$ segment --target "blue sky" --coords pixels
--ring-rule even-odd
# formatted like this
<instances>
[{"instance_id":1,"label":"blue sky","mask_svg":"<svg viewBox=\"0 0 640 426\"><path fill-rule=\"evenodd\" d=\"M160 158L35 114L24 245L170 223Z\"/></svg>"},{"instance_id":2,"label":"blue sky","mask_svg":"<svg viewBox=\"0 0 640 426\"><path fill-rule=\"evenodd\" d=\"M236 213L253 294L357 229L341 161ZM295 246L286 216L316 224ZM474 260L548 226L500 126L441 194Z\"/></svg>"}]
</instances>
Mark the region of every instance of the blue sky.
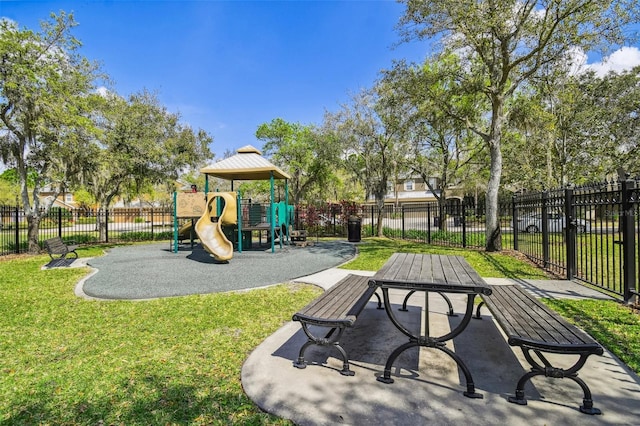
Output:
<instances>
[{"instance_id":1,"label":"blue sky","mask_svg":"<svg viewBox=\"0 0 640 426\"><path fill-rule=\"evenodd\" d=\"M371 87L382 69L391 67L393 59L403 59L417 63L427 57L428 45L424 42L397 45L399 36L394 28L405 7L393 1L69 1L0 1L0 16L13 20L20 26L39 31L39 22L48 18L50 12L73 12L78 25L72 32L83 44L81 53L89 59L99 61L114 83L113 89L122 97L146 89L157 93L162 103L172 112L180 112L183 122L208 132L215 138L211 148L220 160L225 150L235 150L247 144L262 147L254 135L258 126L275 118L303 124L321 124L325 110L335 111L361 88ZM636 47L617 52L616 62L601 69L628 67L640 63L640 52Z\"/></svg>"},{"instance_id":2,"label":"blue sky","mask_svg":"<svg viewBox=\"0 0 640 426\"><path fill-rule=\"evenodd\" d=\"M101 61L104 71L113 78L115 91L123 96L145 89L156 91L162 103L172 112L180 112L184 122L207 131L215 138L212 148L219 159L227 148L234 151L247 143L261 148L262 143L254 138L258 125L279 117L287 121L305 124L321 124L325 110L335 111L359 89L372 86L381 69L391 67L393 59L423 60L428 46L423 43L404 44L394 48L400 38L394 28L404 7L392 1L75 1L1 1L0 15L14 20L21 27L39 30L39 23L52 12L73 12L78 25L72 32L83 44L82 54L90 59Z\"/></svg>"}]
</instances>

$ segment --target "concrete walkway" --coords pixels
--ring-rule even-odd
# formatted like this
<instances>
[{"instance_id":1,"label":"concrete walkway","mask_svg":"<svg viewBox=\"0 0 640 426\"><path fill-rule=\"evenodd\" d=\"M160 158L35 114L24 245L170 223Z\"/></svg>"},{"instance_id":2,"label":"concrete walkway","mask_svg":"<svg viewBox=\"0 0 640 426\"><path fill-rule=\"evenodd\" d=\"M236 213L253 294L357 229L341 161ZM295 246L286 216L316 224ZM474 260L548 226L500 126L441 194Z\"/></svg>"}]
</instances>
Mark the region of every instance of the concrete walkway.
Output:
<instances>
[{"instance_id":1,"label":"concrete walkway","mask_svg":"<svg viewBox=\"0 0 640 426\"><path fill-rule=\"evenodd\" d=\"M440 351L426 348L412 348L398 358L392 373L395 383L386 385L375 380L382 373L386 359L393 349L408 340L389 321L385 312L375 309L375 303L370 302L354 328L346 331L343 340L356 376L346 377L339 374L342 362L330 348L310 348L305 355L313 364L302 370L294 368L292 364L306 338L298 322L289 322L262 343L247 359L242 370L242 382L246 394L265 411L290 420L300 425L330 425L337 424L360 425L380 424L391 425L587 425L640 425L640 379L608 351L603 357L591 356L579 375L590 386L595 406L604 412L599 416L584 415L577 410L584 396L578 385L567 379L534 378L525 390L529 405L521 406L506 401L514 392L517 380L529 368L519 348L511 348L487 312L483 312L483 320L473 320L463 334L446 344L465 360L472 374L477 391L483 394L484 399L470 399L463 396L464 379L454 362ZM539 297L607 298L602 294L568 281L522 281L516 281ZM430 297L431 326L435 333L448 331L460 318L448 317L444 314L446 306L439 296ZM373 274L367 271L348 271L333 268L298 280L328 288L348 273ZM397 312L398 318L415 331L420 327L424 298L417 295L410 299L408 313ZM463 310L465 299L452 294L456 312ZM392 303L401 304L401 294L392 293ZM510 283L503 279L487 279L491 284Z\"/></svg>"}]
</instances>

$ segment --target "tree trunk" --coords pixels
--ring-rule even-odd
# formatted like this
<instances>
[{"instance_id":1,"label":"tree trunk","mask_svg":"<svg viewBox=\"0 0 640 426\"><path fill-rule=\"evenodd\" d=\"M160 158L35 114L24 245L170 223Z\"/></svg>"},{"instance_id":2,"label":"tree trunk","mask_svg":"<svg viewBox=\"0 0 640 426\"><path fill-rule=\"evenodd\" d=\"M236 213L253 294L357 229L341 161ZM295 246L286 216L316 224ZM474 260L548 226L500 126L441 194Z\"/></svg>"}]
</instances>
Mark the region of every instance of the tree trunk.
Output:
<instances>
[{"instance_id":1,"label":"tree trunk","mask_svg":"<svg viewBox=\"0 0 640 426\"><path fill-rule=\"evenodd\" d=\"M384 200L382 200L382 202L378 201L377 204L378 209L377 216L377 236L380 237L384 237L383 220L384 204Z\"/></svg>"},{"instance_id":2,"label":"tree trunk","mask_svg":"<svg viewBox=\"0 0 640 426\"><path fill-rule=\"evenodd\" d=\"M499 223L498 198L502 167L502 155L500 147L499 139L495 139L490 142L490 156L491 160L490 171L490 175L488 183L486 198L486 218L485 222L486 230L486 244L485 249L490 252L501 251L501 232Z\"/></svg>"},{"instance_id":3,"label":"tree trunk","mask_svg":"<svg viewBox=\"0 0 640 426\"><path fill-rule=\"evenodd\" d=\"M106 237L107 221L106 215L107 207L100 207L96 213L96 227L99 233L99 241L104 242L108 239Z\"/></svg>"},{"instance_id":4,"label":"tree trunk","mask_svg":"<svg viewBox=\"0 0 640 426\"><path fill-rule=\"evenodd\" d=\"M39 254L41 249L39 243L39 227L41 219L38 212L33 212L27 215L28 233L27 232L28 240L28 252L31 254Z\"/></svg>"}]
</instances>

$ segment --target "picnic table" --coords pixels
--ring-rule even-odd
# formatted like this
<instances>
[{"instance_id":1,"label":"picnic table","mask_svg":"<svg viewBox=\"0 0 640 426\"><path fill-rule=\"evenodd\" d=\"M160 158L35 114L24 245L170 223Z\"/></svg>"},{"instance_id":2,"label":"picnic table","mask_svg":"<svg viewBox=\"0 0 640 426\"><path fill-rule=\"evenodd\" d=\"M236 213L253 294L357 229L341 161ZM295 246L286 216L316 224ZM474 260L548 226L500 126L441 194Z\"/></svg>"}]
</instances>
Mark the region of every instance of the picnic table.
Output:
<instances>
[{"instance_id":1,"label":"picnic table","mask_svg":"<svg viewBox=\"0 0 640 426\"><path fill-rule=\"evenodd\" d=\"M462 256L426 254L394 253L378 272L369 281L369 286L382 289L384 306L389 318L396 328L409 337L409 341L395 349L388 357L383 375L376 379L384 383L393 383L391 376L391 369L396 358L407 349L418 346L436 349L445 353L455 361L462 371L465 377L467 390L462 394L471 398L483 398L482 394L476 392L474 383L469 369L458 355L446 346L446 342L454 338L464 331L472 318L475 296L480 294L491 295L491 289ZM446 293L467 294L467 302L464 316L457 326L447 334L440 336L431 336L429 324L429 294L434 292L440 294L449 303ZM416 335L398 321L392 309L389 296L389 289L407 290L411 294L424 291L425 299L424 335Z\"/></svg>"}]
</instances>

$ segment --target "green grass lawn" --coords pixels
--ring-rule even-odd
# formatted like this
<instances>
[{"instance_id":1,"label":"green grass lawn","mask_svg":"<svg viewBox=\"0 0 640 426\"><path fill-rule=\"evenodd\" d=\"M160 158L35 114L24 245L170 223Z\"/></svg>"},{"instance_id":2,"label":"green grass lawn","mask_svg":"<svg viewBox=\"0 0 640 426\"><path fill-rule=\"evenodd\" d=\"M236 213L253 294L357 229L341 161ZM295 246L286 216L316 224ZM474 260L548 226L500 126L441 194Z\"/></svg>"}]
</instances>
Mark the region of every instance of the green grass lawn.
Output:
<instances>
[{"instance_id":1,"label":"green grass lawn","mask_svg":"<svg viewBox=\"0 0 640 426\"><path fill-rule=\"evenodd\" d=\"M89 301L75 297L73 290L78 280L88 273L88 269L61 269L44 271L39 268L48 262L48 256L0 258L0 420L0 424L68 424L79 425L113 424L134 425L163 424L238 424L261 425L290 423L261 412L244 394L240 380L241 365L252 350L290 318L293 313L320 293L321 289L306 285L282 285L240 293L226 293L142 301ZM613 302L591 301L553 301L552 306L587 330L635 370L639 371L640 322L637 315ZM523 278L543 278L543 274L528 264L506 255L441 248L382 239L368 239L359 246L360 255L347 268L376 270L395 251L415 251L461 254L484 276L517 276ZM101 248L79 249L82 257L101 255Z\"/></svg>"},{"instance_id":2,"label":"green grass lawn","mask_svg":"<svg viewBox=\"0 0 640 426\"><path fill-rule=\"evenodd\" d=\"M501 253L489 253L478 250L425 245L424 243L419 243L381 238L366 238L364 243L358 246L358 255L356 259L346 264L341 268L374 271L380 269L387 259L395 252L447 254L464 256L482 277L537 279L544 279L548 277L545 272L527 262L520 260L512 255Z\"/></svg>"},{"instance_id":3,"label":"green grass lawn","mask_svg":"<svg viewBox=\"0 0 640 426\"><path fill-rule=\"evenodd\" d=\"M0 424L121 424L125 425L172 424L288 424L281 420L261 412L243 393L240 381L240 367L252 349L291 318L292 313L321 292L313 286L280 286L248 292L181 297L139 302L116 301L100 302L83 300L74 296L73 289L78 280L87 274L88 269L62 269L43 271L39 268L49 260L46 256L0 261ZM91 255L81 250L81 256Z\"/></svg>"}]
</instances>

